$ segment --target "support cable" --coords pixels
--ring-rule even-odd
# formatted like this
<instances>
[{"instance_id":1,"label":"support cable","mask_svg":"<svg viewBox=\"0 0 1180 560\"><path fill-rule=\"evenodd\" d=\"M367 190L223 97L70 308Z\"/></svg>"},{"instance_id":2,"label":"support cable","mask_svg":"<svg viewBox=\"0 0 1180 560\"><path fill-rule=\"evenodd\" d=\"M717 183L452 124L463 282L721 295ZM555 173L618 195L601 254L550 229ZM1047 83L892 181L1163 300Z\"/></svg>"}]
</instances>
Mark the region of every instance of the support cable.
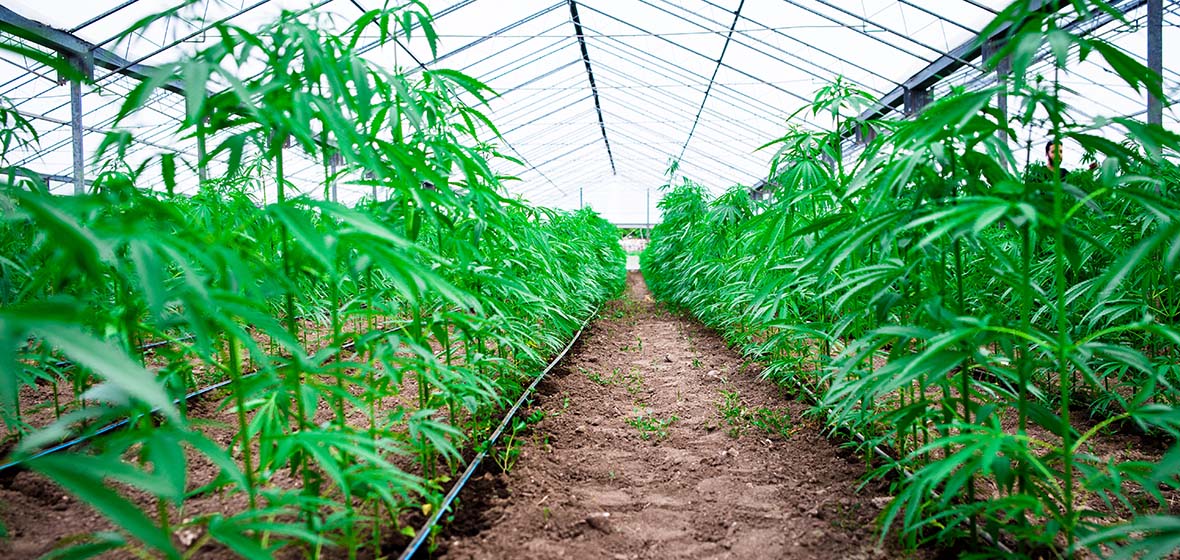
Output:
<instances>
[{"instance_id":1,"label":"support cable","mask_svg":"<svg viewBox=\"0 0 1180 560\"><path fill-rule=\"evenodd\" d=\"M584 34L575 0L568 0L575 32L579 44L587 74L603 139L613 174L617 175L617 172L606 129L597 88L586 43Z\"/></svg>"},{"instance_id":2,"label":"support cable","mask_svg":"<svg viewBox=\"0 0 1180 560\"><path fill-rule=\"evenodd\" d=\"M630 21L613 16L607 13L589 6L585 7L610 20L648 34L654 37L708 61L717 62L717 60L708 55L638 26ZM753 80L762 82L773 89L798 100L803 103L812 103L812 99L805 97L796 92L776 85L750 73L729 64L721 63L724 67ZM751 99L751 104L759 104L768 108L771 114L776 114L782 112L780 107L777 107L768 102L734 89L735 96L742 96ZM647 52L625 42L617 41L643 55L660 59L667 65L686 71L684 67L666 59ZM824 128L804 119L803 122L817 129ZM690 72L703 79L704 76ZM646 0L640 0L646 4Z\"/></svg>"},{"instance_id":3,"label":"support cable","mask_svg":"<svg viewBox=\"0 0 1180 560\"><path fill-rule=\"evenodd\" d=\"M712 75L705 90L704 95L693 122L692 126L676 161L680 161L683 157L690 142L694 134L718 73L722 65L724 57L731 40L737 24L740 19L740 13L744 5L745 0L741 0L734 13L734 18L718 58Z\"/></svg>"},{"instance_id":4,"label":"support cable","mask_svg":"<svg viewBox=\"0 0 1180 560\"><path fill-rule=\"evenodd\" d=\"M718 89L711 95L716 99L724 99L728 106L749 115L753 120L778 118L781 113L780 109L723 82L714 83ZM706 83L706 77L695 73L666 59L638 50L625 43L620 43L625 47L631 47L634 51L633 55L636 60L645 61L651 60L657 63L646 67L654 74L673 80L700 78L701 83ZM739 126L745 126L749 131L764 135L763 131L735 119L711 108L706 108L706 112L718 117L722 121ZM603 44L617 50L610 51L623 61L635 64L631 51ZM651 95L661 94L687 100L683 95L664 89L653 89ZM609 65L603 64L600 59L600 66L612 69ZM617 68L613 72L620 73ZM695 104L689 101L690 106ZM625 77L629 74L623 73Z\"/></svg>"},{"instance_id":5,"label":"support cable","mask_svg":"<svg viewBox=\"0 0 1180 560\"><path fill-rule=\"evenodd\" d=\"M735 29L731 34L737 33L738 37L733 39L735 43L814 78L822 82L827 82L832 80L836 74L833 70L819 66L815 63L783 48L754 36L745 36ZM699 28L709 29L707 26L678 13L672 12L671 8L697 16L711 23L717 23L713 20L695 13L688 9L669 0L637 0L643 4ZM833 76L822 76L811 70L801 67L788 59L796 59L821 68ZM858 86L878 94L883 93L871 86L856 81ZM839 59L835 55L809 44L809 48L816 50L828 56ZM725 12L729 10L708 0L702 0L707 4ZM773 85L769 80L755 78L758 83L766 85ZM669 8L656 5L651 1L657 1L670 7ZM769 52L762 47L752 43L756 43L777 52ZM744 19L753 22L747 18L739 15L739 20ZM722 34L718 31L713 31L717 36ZM751 43L747 43L743 39L748 39Z\"/></svg>"},{"instance_id":6,"label":"support cable","mask_svg":"<svg viewBox=\"0 0 1180 560\"><path fill-rule=\"evenodd\" d=\"M811 50L832 58L848 66L856 69L895 86L902 85L894 79L881 74L865 66L858 64L854 61L801 40L790 34L785 33L780 29L772 27L755 19L748 15L742 15L742 19L776 35L781 38L797 44L803 48ZM798 54L793 54L781 47L775 46L776 50L790 54L801 61L805 61L822 68L822 64ZM711 0L703 0L711 6L720 9L725 9ZM842 29L847 26L831 26ZM768 45L765 41L758 41Z\"/></svg>"}]
</instances>

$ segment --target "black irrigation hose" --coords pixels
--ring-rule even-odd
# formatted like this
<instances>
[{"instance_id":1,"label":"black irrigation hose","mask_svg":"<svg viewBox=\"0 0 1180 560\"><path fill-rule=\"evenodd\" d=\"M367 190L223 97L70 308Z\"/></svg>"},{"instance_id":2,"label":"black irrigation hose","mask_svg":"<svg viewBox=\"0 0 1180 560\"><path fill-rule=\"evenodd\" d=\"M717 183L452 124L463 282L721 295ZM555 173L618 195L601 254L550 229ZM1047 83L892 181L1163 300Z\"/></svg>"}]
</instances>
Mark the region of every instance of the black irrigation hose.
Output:
<instances>
[{"instance_id":1,"label":"black irrigation hose","mask_svg":"<svg viewBox=\"0 0 1180 560\"><path fill-rule=\"evenodd\" d=\"M101 435L118 430L130 424L131 418L124 419L108 424L92 433L52 446L28 457L10 461L0 466L0 474L10 469L21 468L27 462L77 446ZM228 379L186 394L183 398L177 398L173 400L173 404L178 404L183 401L187 402L195 398L226 386L235 380ZM353 348L356 344L355 340L351 340L341 345L341 350L347 350ZM238 381L252 378L259 373L255 372L240 377ZM386 334L402 330L404 326L384 330ZM159 408L155 407L148 413L153 415L159 413ZM179 339L174 341L160 341L161 345L169 343L183 341Z\"/></svg>"},{"instance_id":2,"label":"black irrigation hose","mask_svg":"<svg viewBox=\"0 0 1180 560\"><path fill-rule=\"evenodd\" d=\"M564 358L579 339L589 322L597 316L602 307L600 305L584 322L565 347L524 391L483 446L483 450L479 452L445 497L442 503L428 519L399 557L399 560L410 560L432 532L433 528L448 510L451 504L477 469L497 440L510 423L516 413L528 399L539 382Z\"/></svg>"},{"instance_id":3,"label":"black irrigation hose","mask_svg":"<svg viewBox=\"0 0 1180 560\"><path fill-rule=\"evenodd\" d=\"M190 334L174 339L161 340L145 344L138 347L135 351L144 352L160 347L175 343L181 343L189 341L195 338L196 334ZM57 369L65 369L72 368L74 364L71 360L59 360L52 365Z\"/></svg>"},{"instance_id":4,"label":"black irrigation hose","mask_svg":"<svg viewBox=\"0 0 1180 560\"><path fill-rule=\"evenodd\" d=\"M187 342L196 338L195 334L191 333L178 338L159 340L141 345L135 350L142 353L160 347L176 343L180 343ZM59 369L64 369L73 367L74 363L69 360L61 360L54 363L53 367ZM297 321L313 316L313 314L303 314L296 316L295 320Z\"/></svg>"},{"instance_id":5,"label":"black irrigation hose","mask_svg":"<svg viewBox=\"0 0 1180 560\"><path fill-rule=\"evenodd\" d=\"M123 428L132 421L129 417L124 419L111 423L90 434L73 439L48 448L28 457L11 461L0 466L0 474L11 468L20 467L25 463L48 455L74 447L101 435ZM182 398L173 399L173 404L179 404L182 400L186 402L192 399L227 385L234 380L230 379L211 385L187 394ZM150 414L155 414L159 412L159 407L151 409ZM241 379L246 379L257 374L252 373L241 377Z\"/></svg>"}]
</instances>

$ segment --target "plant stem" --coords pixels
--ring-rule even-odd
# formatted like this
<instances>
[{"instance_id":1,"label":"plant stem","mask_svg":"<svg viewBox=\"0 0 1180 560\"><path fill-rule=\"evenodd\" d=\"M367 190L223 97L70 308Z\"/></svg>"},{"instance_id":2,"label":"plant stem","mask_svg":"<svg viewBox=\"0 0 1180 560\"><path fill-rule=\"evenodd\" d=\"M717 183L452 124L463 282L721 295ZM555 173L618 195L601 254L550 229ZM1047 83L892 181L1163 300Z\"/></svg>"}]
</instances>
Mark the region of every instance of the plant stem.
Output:
<instances>
[{"instance_id":1,"label":"plant stem","mask_svg":"<svg viewBox=\"0 0 1180 560\"><path fill-rule=\"evenodd\" d=\"M250 510L256 508L256 484L254 476L252 450L246 413L245 392L242 381L240 357L237 339L227 334L227 351L229 359L229 374L231 378L231 385L234 396L239 435L242 447L244 476L246 480L247 492Z\"/></svg>"}]
</instances>

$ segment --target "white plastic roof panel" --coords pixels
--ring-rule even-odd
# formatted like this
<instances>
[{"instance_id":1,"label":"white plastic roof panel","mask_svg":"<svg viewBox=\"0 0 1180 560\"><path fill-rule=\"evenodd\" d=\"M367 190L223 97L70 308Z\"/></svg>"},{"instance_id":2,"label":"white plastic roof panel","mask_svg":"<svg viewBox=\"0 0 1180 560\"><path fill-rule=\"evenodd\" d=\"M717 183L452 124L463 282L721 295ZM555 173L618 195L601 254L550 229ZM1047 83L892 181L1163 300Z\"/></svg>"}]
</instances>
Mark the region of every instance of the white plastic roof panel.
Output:
<instances>
[{"instance_id":1,"label":"white plastic roof panel","mask_svg":"<svg viewBox=\"0 0 1180 560\"><path fill-rule=\"evenodd\" d=\"M366 58L391 69L454 68L480 79L501 94L483 107L504 137L483 130L480 137L500 143L503 151L524 163L493 162L498 173L515 178L505 183L508 191L535 203L570 208L589 204L617 223L639 224L658 219L657 203L670 161L680 160L679 173L719 192L735 184L755 185L767 175L771 151L756 148L783 134L788 116L807 103L818 89L839 76L879 98L924 68L974 37L1010 0L576 0L576 6L596 87L592 89L567 0L427 0L439 38L438 53L432 53L420 35L379 46L376 37L362 38ZM176 60L206 43L210 23L224 20L251 31L264 26L284 11L312 10L323 24L341 29L363 12L385 4L378 0L211 0L189 2L172 17L122 38L121 33L132 23L178 5L177 0L7 0L4 7L110 50L133 63L156 64ZM69 89L50 72L14 55L0 52L0 94L35 123L41 135L39 149L10 153L10 161L49 175L71 175ZM1146 96L1120 83L1102 60L1093 57L1059 77L1076 115L1143 115ZM162 91L150 106L120 126L137 137L129 152L130 165L166 150L179 150L183 158L193 159L195 142L175 135L185 107L181 96ZM110 129L122 100L136 85L135 79L100 67L95 85L84 88L84 146L89 157ZM1131 24L1109 23L1092 30L1145 60L1144 1L1112 0L1126 11ZM1180 94L1180 75L1169 53L1177 51L1180 0L1165 0L1164 48L1166 88L1172 100ZM322 164L293 153L286 162L294 184L308 193L321 192ZM953 86L984 87L990 78L979 73L979 61L969 63L933 88L936 96ZM341 184L341 198L347 202L370 194L369 187ZM802 114L800 122L812 127L830 127L827 117ZM194 190L197 178L182 169L181 192ZM254 58L236 71L246 75L259 71L263 62ZM1177 125L1177 108L1165 108L1165 124ZM1044 131L1022 131L1033 139Z\"/></svg>"}]
</instances>

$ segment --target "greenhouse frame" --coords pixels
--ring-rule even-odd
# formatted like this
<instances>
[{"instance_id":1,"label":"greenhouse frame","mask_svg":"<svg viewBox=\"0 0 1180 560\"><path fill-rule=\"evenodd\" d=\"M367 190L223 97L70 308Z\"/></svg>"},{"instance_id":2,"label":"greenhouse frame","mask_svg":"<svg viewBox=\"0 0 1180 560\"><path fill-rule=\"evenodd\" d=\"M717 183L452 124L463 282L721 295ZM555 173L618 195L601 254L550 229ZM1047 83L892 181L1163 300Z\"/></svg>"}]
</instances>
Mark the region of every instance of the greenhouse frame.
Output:
<instances>
[{"instance_id":1,"label":"greenhouse frame","mask_svg":"<svg viewBox=\"0 0 1180 560\"><path fill-rule=\"evenodd\" d=\"M0 556L8 558L844 557L1173 558L1180 556L1180 242L1180 0L247 0L7 0L0 7L0 420Z\"/></svg>"}]
</instances>

